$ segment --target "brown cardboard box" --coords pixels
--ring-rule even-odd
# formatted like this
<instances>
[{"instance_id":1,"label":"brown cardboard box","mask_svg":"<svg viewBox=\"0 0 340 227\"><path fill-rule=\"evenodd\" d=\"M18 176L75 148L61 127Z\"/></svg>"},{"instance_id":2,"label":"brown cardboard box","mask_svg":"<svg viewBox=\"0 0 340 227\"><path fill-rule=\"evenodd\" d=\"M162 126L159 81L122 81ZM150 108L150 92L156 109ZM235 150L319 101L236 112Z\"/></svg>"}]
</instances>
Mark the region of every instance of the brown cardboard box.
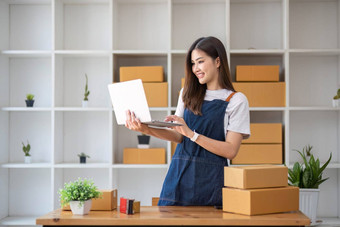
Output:
<instances>
[{"instance_id":1,"label":"brown cardboard box","mask_svg":"<svg viewBox=\"0 0 340 227\"><path fill-rule=\"evenodd\" d=\"M278 82L279 80L279 65L239 65L237 66L236 67L236 81L273 81Z\"/></svg>"},{"instance_id":2,"label":"brown cardboard box","mask_svg":"<svg viewBox=\"0 0 340 227\"><path fill-rule=\"evenodd\" d=\"M134 201L133 204L133 213L140 213L140 201Z\"/></svg>"},{"instance_id":3,"label":"brown cardboard box","mask_svg":"<svg viewBox=\"0 0 340 227\"><path fill-rule=\"evenodd\" d=\"M181 78L181 88L183 88L185 83L185 78Z\"/></svg>"},{"instance_id":4,"label":"brown cardboard box","mask_svg":"<svg viewBox=\"0 0 340 227\"><path fill-rule=\"evenodd\" d=\"M163 67L161 66L134 66L132 67L120 67L120 82L127 81L136 79L140 79L144 82L163 82Z\"/></svg>"},{"instance_id":5,"label":"brown cardboard box","mask_svg":"<svg viewBox=\"0 0 340 227\"><path fill-rule=\"evenodd\" d=\"M168 83L166 82L162 82L164 83L143 83L143 85L145 92L147 100L149 107L167 107L168 105Z\"/></svg>"},{"instance_id":6,"label":"brown cardboard box","mask_svg":"<svg viewBox=\"0 0 340 227\"><path fill-rule=\"evenodd\" d=\"M158 205L159 197L152 197L152 206L157 206Z\"/></svg>"},{"instance_id":7,"label":"brown cardboard box","mask_svg":"<svg viewBox=\"0 0 340 227\"><path fill-rule=\"evenodd\" d=\"M231 160L232 164L283 164L282 144L241 144L240 148L238 152L238 153L234 159Z\"/></svg>"},{"instance_id":8,"label":"brown cardboard box","mask_svg":"<svg viewBox=\"0 0 340 227\"><path fill-rule=\"evenodd\" d=\"M102 198L92 199L92 203L91 210L105 210L109 211L112 210L117 209L117 189L113 190L98 190L103 193L102 196ZM69 205L62 207L62 210L70 210L70 206Z\"/></svg>"},{"instance_id":9,"label":"brown cardboard box","mask_svg":"<svg viewBox=\"0 0 340 227\"><path fill-rule=\"evenodd\" d=\"M236 91L242 92L247 97L250 107L285 107L285 82L241 82L239 83L234 81L233 85Z\"/></svg>"},{"instance_id":10,"label":"brown cardboard box","mask_svg":"<svg viewBox=\"0 0 340 227\"><path fill-rule=\"evenodd\" d=\"M177 146L177 143L173 142L171 142L171 156L172 158L174 154Z\"/></svg>"},{"instance_id":11,"label":"brown cardboard box","mask_svg":"<svg viewBox=\"0 0 340 227\"><path fill-rule=\"evenodd\" d=\"M264 188L275 187L283 187L288 186L288 168L284 166L266 165L261 166L242 166L224 167L224 185L230 187L242 189Z\"/></svg>"},{"instance_id":12,"label":"brown cardboard box","mask_svg":"<svg viewBox=\"0 0 340 227\"><path fill-rule=\"evenodd\" d=\"M299 210L299 187L294 187L289 186L287 187L274 188L256 189L252 189L248 190L231 188L223 188L223 211L242 214L250 215L254 215L276 213L294 211Z\"/></svg>"},{"instance_id":13,"label":"brown cardboard box","mask_svg":"<svg viewBox=\"0 0 340 227\"><path fill-rule=\"evenodd\" d=\"M243 140L242 139L242 143L270 143L282 143L282 124L280 123L251 123L250 126L251 135L249 139Z\"/></svg>"},{"instance_id":14,"label":"brown cardboard box","mask_svg":"<svg viewBox=\"0 0 340 227\"><path fill-rule=\"evenodd\" d=\"M165 164L165 148L151 148L147 149L129 148L124 148L123 155L123 163L126 164Z\"/></svg>"}]
</instances>

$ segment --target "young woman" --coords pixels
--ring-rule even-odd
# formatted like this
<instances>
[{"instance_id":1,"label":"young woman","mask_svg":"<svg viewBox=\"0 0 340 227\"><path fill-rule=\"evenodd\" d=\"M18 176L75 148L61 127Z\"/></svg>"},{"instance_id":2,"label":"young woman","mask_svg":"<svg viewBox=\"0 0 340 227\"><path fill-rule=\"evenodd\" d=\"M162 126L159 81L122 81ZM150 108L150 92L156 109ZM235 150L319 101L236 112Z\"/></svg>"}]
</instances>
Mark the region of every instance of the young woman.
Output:
<instances>
[{"instance_id":1,"label":"young woman","mask_svg":"<svg viewBox=\"0 0 340 227\"><path fill-rule=\"evenodd\" d=\"M242 139L248 138L250 134L249 123L249 107L247 99L243 94L234 90L232 83L225 49L221 41L214 37L203 37L195 41L189 49L186 59L186 74L184 87L181 91L175 115L167 116L165 120L181 123L183 126L177 126L170 129L155 129L141 123L133 112L127 111L126 128L178 143L162 188L158 206L175 205L209 205L222 206L222 190L224 183L224 166L228 165L228 159L232 159L237 155Z\"/></svg>"}]
</instances>

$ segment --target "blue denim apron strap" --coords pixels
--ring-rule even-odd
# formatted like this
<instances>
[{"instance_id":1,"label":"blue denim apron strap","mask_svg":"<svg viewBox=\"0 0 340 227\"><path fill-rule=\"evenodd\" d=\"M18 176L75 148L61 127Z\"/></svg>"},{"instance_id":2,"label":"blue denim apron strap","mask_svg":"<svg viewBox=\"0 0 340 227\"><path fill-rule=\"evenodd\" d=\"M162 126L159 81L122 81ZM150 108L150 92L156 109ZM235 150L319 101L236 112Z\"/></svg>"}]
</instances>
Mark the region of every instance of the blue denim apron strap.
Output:
<instances>
[{"instance_id":1,"label":"blue denim apron strap","mask_svg":"<svg viewBox=\"0 0 340 227\"><path fill-rule=\"evenodd\" d=\"M158 204L159 206L180 205L188 206L191 205L216 205L220 206L222 203L222 189L224 185L224 166L229 165L226 158L213 154L184 136L182 143L178 144L170 165L167 175L164 181L163 186ZM184 119L190 129L195 131L200 134L219 141L225 141L224 121L225 111L233 94L228 97L227 101L220 100L204 101L201 111L203 115L196 115L187 108L184 112Z\"/></svg>"}]
</instances>

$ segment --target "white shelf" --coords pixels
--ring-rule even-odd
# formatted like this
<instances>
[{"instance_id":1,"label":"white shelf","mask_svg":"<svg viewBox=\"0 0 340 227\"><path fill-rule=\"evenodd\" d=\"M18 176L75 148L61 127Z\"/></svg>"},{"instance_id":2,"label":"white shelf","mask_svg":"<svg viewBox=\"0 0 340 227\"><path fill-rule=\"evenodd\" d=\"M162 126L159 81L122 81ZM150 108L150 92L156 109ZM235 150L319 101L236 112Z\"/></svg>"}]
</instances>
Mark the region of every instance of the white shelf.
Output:
<instances>
[{"instance_id":1,"label":"white shelf","mask_svg":"<svg viewBox=\"0 0 340 227\"><path fill-rule=\"evenodd\" d=\"M289 107L288 109L292 111L339 111L340 109L339 107L325 106L317 106L313 107Z\"/></svg>"},{"instance_id":2,"label":"white shelf","mask_svg":"<svg viewBox=\"0 0 340 227\"><path fill-rule=\"evenodd\" d=\"M4 163L6 164L1 164L1 167L4 168L51 168L52 166L52 164L48 163L27 163L29 164L23 163Z\"/></svg>"},{"instance_id":3,"label":"white shelf","mask_svg":"<svg viewBox=\"0 0 340 227\"><path fill-rule=\"evenodd\" d=\"M286 110L286 107L250 107L249 110L252 111L282 111Z\"/></svg>"},{"instance_id":4,"label":"white shelf","mask_svg":"<svg viewBox=\"0 0 340 227\"><path fill-rule=\"evenodd\" d=\"M339 55L340 53L340 49L290 49L289 52L290 53L293 55L302 56L306 56L327 55Z\"/></svg>"},{"instance_id":5,"label":"white shelf","mask_svg":"<svg viewBox=\"0 0 340 227\"><path fill-rule=\"evenodd\" d=\"M44 111L44 112L46 111L50 111L53 109L51 108L45 107L47 108L41 107L4 107L0 109L3 111L16 111L27 112Z\"/></svg>"},{"instance_id":6,"label":"white shelf","mask_svg":"<svg viewBox=\"0 0 340 227\"><path fill-rule=\"evenodd\" d=\"M80 112L85 111L83 112L92 111L112 111L113 109L114 108L110 108L102 107L103 108L97 107L99 108L93 107L54 107L56 108L52 108L56 111L78 111Z\"/></svg>"},{"instance_id":7,"label":"white shelf","mask_svg":"<svg viewBox=\"0 0 340 227\"><path fill-rule=\"evenodd\" d=\"M108 168L112 165L111 164L105 163L91 163L87 162L86 164L74 163L64 163L52 165L56 168Z\"/></svg>"},{"instance_id":8,"label":"white shelf","mask_svg":"<svg viewBox=\"0 0 340 227\"><path fill-rule=\"evenodd\" d=\"M285 52L285 50L281 49L244 49L231 49L230 52L232 54L265 54L283 55Z\"/></svg>"},{"instance_id":9,"label":"white shelf","mask_svg":"<svg viewBox=\"0 0 340 227\"><path fill-rule=\"evenodd\" d=\"M166 50L113 50L112 53L116 55L133 55L150 56L148 55L155 56L164 56L168 54L168 51Z\"/></svg>"},{"instance_id":10,"label":"white shelf","mask_svg":"<svg viewBox=\"0 0 340 227\"><path fill-rule=\"evenodd\" d=\"M57 55L67 56L74 57L93 56L97 56L102 57L110 56L112 53L112 51L100 50L56 50L52 52L56 54Z\"/></svg>"},{"instance_id":11,"label":"white shelf","mask_svg":"<svg viewBox=\"0 0 340 227\"><path fill-rule=\"evenodd\" d=\"M26 217L21 217L11 216L9 217L5 217L7 218L0 219L0 225L6 226L10 226L15 225L15 226L30 225L36 225L36 220L39 216L34 217L30 216Z\"/></svg>"},{"instance_id":12,"label":"white shelf","mask_svg":"<svg viewBox=\"0 0 340 227\"><path fill-rule=\"evenodd\" d=\"M167 169L168 167L168 165L166 164L114 164L113 167L115 169L140 169L138 168L145 169Z\"/></svg>"},{"instance_id":13,"label":"white shelf","mask_svg":"<svg viewBox=\"0 0 340 227\"><path fill-rule=\"evenodd\" d=\"M319 219L320 223L319 221L320 224L316 226L322 227L331 226L331 227L340 226L340 219L338 218L327 218L319 217L321 218L317 218L317 222Z\"/></svg>"},{"instance_id":14,"label":"white shelf","mask_svg":"<svg viewBox=\"0 0 340 227\"><path fill-rule=\"evenodd\" d=\"M4 50L0 52L2 53L1 54L11 57L51 57L52 53L53 53L52 51L44 50Z\"/></svg>"}]
</instances>

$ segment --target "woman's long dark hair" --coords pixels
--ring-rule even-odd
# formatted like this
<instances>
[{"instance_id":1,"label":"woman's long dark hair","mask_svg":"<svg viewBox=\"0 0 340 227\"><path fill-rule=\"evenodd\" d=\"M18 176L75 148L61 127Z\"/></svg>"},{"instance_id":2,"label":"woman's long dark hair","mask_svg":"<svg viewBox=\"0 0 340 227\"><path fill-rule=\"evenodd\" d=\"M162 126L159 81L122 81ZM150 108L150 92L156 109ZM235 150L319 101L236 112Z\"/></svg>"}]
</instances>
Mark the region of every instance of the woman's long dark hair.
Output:
<instances>
[{"instance_id":1,"label":"woman's long dark hair","mask_svg":"<svg viewBox=\"0 0 340 227\"><path fill-rule=\"evenodd\" d=\"M231 81L231 76L229 68L227 56L226 51L222 42L218 39L210 36L211 37L203 37L198 39L193 43L188 51L186 58L186 70L185 83L183 91L183 100L185 107L192 111L195 115L196 114L202 115L201 110L207 88L207 84L200 84L196 76L192 71L192 62L191 55L193 50L197 49L203 51L214 60L219 57L220 61L219 74L218 82L221 87L229 90L235 91Z\"/></svg>"}]
</instances>

